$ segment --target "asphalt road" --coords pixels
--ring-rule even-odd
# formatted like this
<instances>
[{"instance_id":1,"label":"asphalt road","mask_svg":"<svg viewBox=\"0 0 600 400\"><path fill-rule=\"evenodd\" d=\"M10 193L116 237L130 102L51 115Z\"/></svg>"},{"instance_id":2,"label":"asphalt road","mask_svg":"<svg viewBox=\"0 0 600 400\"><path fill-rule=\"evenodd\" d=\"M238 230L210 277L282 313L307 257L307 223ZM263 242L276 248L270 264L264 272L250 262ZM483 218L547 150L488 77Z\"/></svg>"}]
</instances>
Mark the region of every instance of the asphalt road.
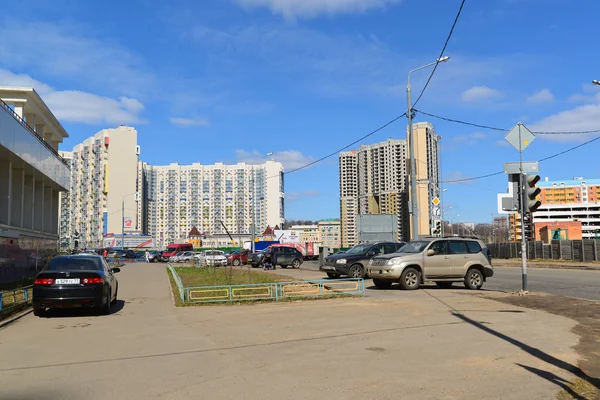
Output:
<instances>
[{"instance_id":1,"label":"asphalt road","mask_svg":"<svg viewBox=\"0 0 600 400\"><path fill-rule=\"evenodd\" d=\"M571 319L471 296L452 290L382 291L388 298L352 298L227 306L174 308L164 264L129 264L119 274L119 300L109 316L67 311L52 313L51 318L37 318L29 314L0 331L0 399L72 400L189 399L346 399L350 400L441 399L481 399L497 393L505 400L553 398L572 378L569 372L579 357L574 349L580 338L572 331L575 322ZM316 274L308 270L293 270L301 274ZM491 291L490 296L504 296Z\"/></svg>"},{"instance_id":2,"label":"asphalt road","mask_svg":"<svg viewBox=\"0 0 600 400\"><path fill-rule=\"evenodd\" d=\"M600 271L595 271L556 269L537 268L528 268L528 290L531 292L539 292L591 300L600 301ZM496 267L494 276L485 283L484 289L508 292L516 292L520 290L522 284L521 273L521 269L516 267ZM305 262L301 268L311 270L318 270L318 264L315 262ZM458 287L460 284L454 284Z\"/></svg>"}]
</instances>

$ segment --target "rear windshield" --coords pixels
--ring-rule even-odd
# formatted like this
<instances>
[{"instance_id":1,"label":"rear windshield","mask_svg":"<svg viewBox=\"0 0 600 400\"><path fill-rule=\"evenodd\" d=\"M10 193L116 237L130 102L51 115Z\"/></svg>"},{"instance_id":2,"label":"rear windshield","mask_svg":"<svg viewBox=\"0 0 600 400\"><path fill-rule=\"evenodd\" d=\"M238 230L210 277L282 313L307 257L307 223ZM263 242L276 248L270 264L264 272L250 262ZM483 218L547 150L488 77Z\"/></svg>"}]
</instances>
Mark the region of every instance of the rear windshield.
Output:
<instances>
[{"instance_id":1,"label":"rear windshield","mask_svg":"<svg viewBox=\"0 0 600 400\"><path fill-rule=\"evenodd\" d=\"M98 258L94 257L58 257L51 260L48 265L46 269L48 271L75 271L82 270L88 271L93 270L91 271L101 270L102 266Z\"/></svg>"}]
</instances>

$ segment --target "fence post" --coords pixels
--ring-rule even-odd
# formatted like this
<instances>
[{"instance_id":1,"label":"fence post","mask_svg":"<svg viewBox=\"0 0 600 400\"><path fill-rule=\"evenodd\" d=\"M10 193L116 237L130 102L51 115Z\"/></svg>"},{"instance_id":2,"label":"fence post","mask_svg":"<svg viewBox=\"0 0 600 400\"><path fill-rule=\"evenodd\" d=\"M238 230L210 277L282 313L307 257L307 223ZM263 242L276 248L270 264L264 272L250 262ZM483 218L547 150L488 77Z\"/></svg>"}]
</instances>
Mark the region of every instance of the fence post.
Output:
<instances>
[{"instance_id":1,"label":"fence post","mask_svg":"<svg viewBox=\"0 0 600 400\"><path fill-rule=\"evenodd\" d=\"M583 239L581 242L581 248L582 248L581 252L581 256L582 262L585 262L585 242Z\"/></svg>"},{"instance_id":2,"label":"fence post","mask_svg":"<svg viewBox=\"0 0 600 400\"><path fill-rule=\"evenodd\" d=\"M558 259L562 259L563 258L562 255L562 240L559 240L558 243L558 249L559 253L558 255Z\"/></svg>"},{"instance_id":3,"label":"fence post","mask_svg":"<svg viewBox=\"0 0 600 400\"><path fill-rule=\"evenodd\" d=\"M2 310L3 306L3 297L1 293L0 294L0 311Z\"/></svg>"},{"instance_id":4,"label":"fence post","mask_svg":"<svg viewBox=\"0 0 600 400\"><path fill-rule=\"evenodd\" d=\"M550 252L549 252L550 254L549 259L551 259L552 261L553 257L553 245L551 239L550 241Z\"/></svg>"},{"instance_id":5,"label":"fence post","mask_svg":"<svg viewBox=\"0 0 600 400\"><path fill-rule=\"evenodd\" d=\"M27 303L28 303L28 293L29 289L26 287L24 290L24 302Z\"/></svg>"},{"instance_id":6,"label":"fence post","mask_svg":"<svg viewBox=\"0 0 600 400\"><path fill-rule=\"evenodd\" d=\"M594 239L593 244L593 253L594 261L598 261L597 248L597 240Z\"/></svg>"},{"instance_id":7,"label":"fence post","mask_svg":"<svg viewBox=\"0 0 600 400\"><path fill-rule=\"evenodd\" d=\"M574 246L574 240L572 240L570 241L571 247L571 260L575 261Z\"/></svg>"}]
</instances>

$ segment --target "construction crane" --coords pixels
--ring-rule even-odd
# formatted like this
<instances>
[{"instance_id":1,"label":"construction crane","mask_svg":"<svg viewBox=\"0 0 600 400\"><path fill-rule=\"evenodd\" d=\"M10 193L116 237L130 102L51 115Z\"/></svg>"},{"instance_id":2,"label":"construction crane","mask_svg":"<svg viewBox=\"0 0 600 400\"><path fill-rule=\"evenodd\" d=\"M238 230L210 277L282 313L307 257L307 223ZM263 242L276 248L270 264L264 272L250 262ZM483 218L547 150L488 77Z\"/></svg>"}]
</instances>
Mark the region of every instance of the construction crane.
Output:
<instances>
[{"instance_id":1,"label":"construction crane","mask_svg":"<svg viewBox=\"0 0 600 400\"><path fill-rule=\"evenodd\" d=\"M219 221L225 230L231 241L233 245L233 247L238 247L236 242L231 235L223 222L224 221L219 220Z\"/></svg>"}]
</instances>

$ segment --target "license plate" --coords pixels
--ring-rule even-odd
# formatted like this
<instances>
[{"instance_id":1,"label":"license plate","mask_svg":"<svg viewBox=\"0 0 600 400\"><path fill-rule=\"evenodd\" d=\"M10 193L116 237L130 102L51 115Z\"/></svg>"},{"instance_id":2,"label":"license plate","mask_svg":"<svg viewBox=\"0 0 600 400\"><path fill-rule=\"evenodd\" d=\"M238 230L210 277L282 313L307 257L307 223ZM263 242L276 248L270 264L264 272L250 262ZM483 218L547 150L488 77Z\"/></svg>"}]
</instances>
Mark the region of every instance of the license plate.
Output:
<instances>
[{"instance_id":1,"label":"license plate","mask_svg":"<svg viewBox=\"0 0 600 400\"><path fill-rule=\"evenodd\" d=\"M78 279L57 279L55 280L55 284L78 284L80 283L80 279L76 278Z\"/></svg>"},{"instance_id":2,"label":"license plate","mask_svg":"<svg viewBox=\"0 0 600 400\"><path fill-rule=\"evenodd\" d=\"M323 270L335 270L335 267L327 266L323 266Z\"/></svg>"}]
</instances>

